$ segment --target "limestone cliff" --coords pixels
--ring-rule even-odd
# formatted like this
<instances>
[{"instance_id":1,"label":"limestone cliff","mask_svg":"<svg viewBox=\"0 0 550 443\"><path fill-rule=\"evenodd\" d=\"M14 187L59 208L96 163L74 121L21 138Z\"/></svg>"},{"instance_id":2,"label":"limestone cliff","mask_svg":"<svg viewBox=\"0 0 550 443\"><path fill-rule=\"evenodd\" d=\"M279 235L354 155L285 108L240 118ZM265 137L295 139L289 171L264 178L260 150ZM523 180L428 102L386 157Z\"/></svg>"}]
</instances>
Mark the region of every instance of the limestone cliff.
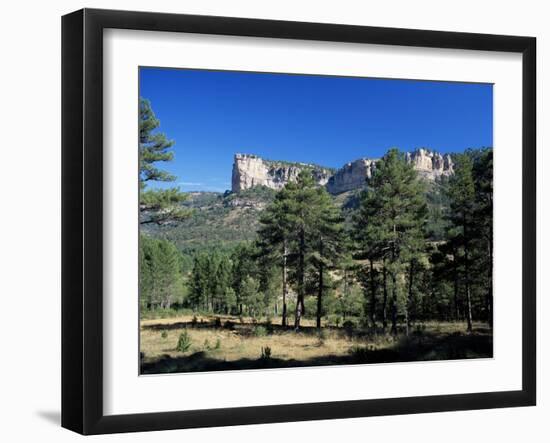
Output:
<instances>
[{"instance_id":1,"label":"limestone cliff","mask_svg":"<svg viewBox=\"0 0 550 443\"><path fill-rule=\"evenodd\" d=\"M329 168L308 164L265 160L255 155L247 154L235 154L232 175L232 191L237 192L257 186L265 186L272 189L279 190L287 183L296 180L300 172L305 169L311 170L317 183L321 186L325 186L331 194L338 194L363 187L371 177L375 169L377 159L362 158L348 163L336 171ZM431 150L422 148L405 154L406 161L411 163L421 176L429 180L433 180L443 175L449 175L453 173L453 164L451 156L447 154L443 155Z\"/></svg>"},{"instance_id":2,"label":"limestone cliff","mask_svg":"<svg viewBox=\"0 0 550 443\"><path fill-rule=\"evenodd\" d=\"M300 172L305 169L311 170L316 181L319 185L324 186L333 172L331 169L303 163L293 163L281 161L273 161L265 160L257 156L249 154L235 154L232 175L232 191L237 192L257 186L265 186L269 188L279 190L287 183L296 180Z\"/></svg>"},{"instance_id":3,"label":"limestone cliff","mask_svg":"<svg viewBox=\"0 0 550 443\"><path fill-rule=\"evenodd\" d=\"M348 163L338 170L334 175L329 178L327 185L328 192L332 194L337 194L363 187L368 179L370 179L374 170L376 160L363 158Z\"/></svg>"},{"instance_id":4,"label":"limestone cliff","mask_svg":"<svg viewBox=\"0 0 550 443\"><path fill-rule=\"evenodd\" d=\"M443 155L434 151L422 148L420 148L411 153L407 152L406 157L407 161L412 164L419 174L426 178L433 180L438 177L444 175L449 175L453 173L453 164L451 156L448 154Z\"/></svg>"}]
</instances>

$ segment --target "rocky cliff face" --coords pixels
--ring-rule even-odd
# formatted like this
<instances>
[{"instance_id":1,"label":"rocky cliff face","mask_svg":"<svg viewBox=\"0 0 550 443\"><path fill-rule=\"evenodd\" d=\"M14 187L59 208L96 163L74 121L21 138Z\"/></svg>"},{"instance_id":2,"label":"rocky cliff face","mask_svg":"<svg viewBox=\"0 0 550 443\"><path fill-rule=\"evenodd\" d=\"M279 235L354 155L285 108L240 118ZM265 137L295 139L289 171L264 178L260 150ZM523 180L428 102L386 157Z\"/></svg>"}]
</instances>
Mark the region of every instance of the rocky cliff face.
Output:
<instances>
[{"instance_id":1,"label":"rocky cliff face","mask_svg":"<svg viewBox=\"0 0 550 443\"><path fill-rule=\"evenodd\" d=\"M413 164L414 168L419 172L419 174L428 179L432 180L443 175L449 175L453 173L453 163L450 155L448 154L443 155L439 153L421 148L410 153L406 153L406 158L408 162Z\"/></svg>"},{"instance_id":2,"label":"rocky cliff face","mask_svg":"<svg viewBox=\"0 0 550 443\"><path fill-rule=\"evenodd\" d=\"M249 154L235 154L232 175L232 191L237 192L257 186L265 186L269 188L278 190L282 188L285 184L296 180L300 172L305 169L310 169L315 179L319 185L324 186L332 174L332 170L314 165L274 161L265 160L257 156Z\"/></svg>"},{"instance_id":3,"label":"rocky cliff face","mask_svg":"<svg viewBox=\"0 0 550 443\"><path fill-rule=\"evenodd\" d=\"M265 160L257 156L248 154L236 154L234 159L232 175L232 191L237 192L261 185L273 189L279 190L287 183L296 180L300 172L305 169L310 169L313 173L315 179L320 186L326 186L328 191L332 194L338 194L363 187L371 177L375 169L377 160L364 158L348 163L336 171L314 165L273 161ZM422 177L429 180L433 180L443 175L449 175L453 173L453 163L450 154L442 155L436 152L425 149L418 149L414 151L406 153L406 160L413 165Z\"/></svg>"},{"instance_id":4,"label":"rocky cliff face","mask_svg":"<svg viewBox=\"0 0 550 443\"><path fill-rule=\"evenodd\" d=\"M360 188L365 185L367 180L371 178L375 166L376 160L369 159L363 158L348 163L341 168L328 180L327 189L331 194L337 194Z\"/></svg>"}]
</instances>

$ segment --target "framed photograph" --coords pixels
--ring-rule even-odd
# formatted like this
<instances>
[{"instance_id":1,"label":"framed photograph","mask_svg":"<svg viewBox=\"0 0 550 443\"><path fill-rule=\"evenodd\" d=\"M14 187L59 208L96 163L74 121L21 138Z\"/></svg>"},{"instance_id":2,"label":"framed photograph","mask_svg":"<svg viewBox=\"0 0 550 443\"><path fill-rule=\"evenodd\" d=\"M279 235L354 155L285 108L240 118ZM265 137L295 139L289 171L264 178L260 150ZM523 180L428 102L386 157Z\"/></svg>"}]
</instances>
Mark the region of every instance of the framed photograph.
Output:
<instances>
[{"instance_id":1,"label":"framed photograph","mask_svg":"<svg viewBox=\"0 0 550 443\"><path fill-rule=\"evenodd\" d=\"M236 18L83 9L62 17L62 426L83 434L93 434L523 406L536 404L536 253L535 38Z\"/></svg>"}]
</instances>

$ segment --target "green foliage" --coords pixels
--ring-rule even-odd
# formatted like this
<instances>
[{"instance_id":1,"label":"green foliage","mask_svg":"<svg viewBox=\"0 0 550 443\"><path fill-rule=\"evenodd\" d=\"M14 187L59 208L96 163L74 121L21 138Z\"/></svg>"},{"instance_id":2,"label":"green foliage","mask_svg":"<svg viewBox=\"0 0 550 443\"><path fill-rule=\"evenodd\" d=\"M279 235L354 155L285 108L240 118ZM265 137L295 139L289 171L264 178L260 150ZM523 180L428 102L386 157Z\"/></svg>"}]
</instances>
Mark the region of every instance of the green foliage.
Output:
<instances>
[{"instance_id":1,"label":"green foliage","mask_svg":"<svg viewBox=\"0 0 550 443\"><path fill-rule=\"evenodd\" d=\"M255 326L253 330L253 335L257 337L263 337L267 335L268 335L268 331L266 327L259 325L257 326Z\"/></svg>"},{"instance_id":2,"label":"green foliage","mask_svg":"<svg viewBox=\"0 0 550 443\"><path fill-rule=\"evenodd\" d=\"M152 109L150 101L140 97L139 110L139 141L140 163L140 181L143 185L148 181L174 181L176 177L160 169L155 164L159 162L165 162L173 160L174 155L171 149L174 144L174 140L168 140L165 134L156 131L160 125L160 121L156 117Z\"/></svg>"},{"instance_id":3,"label":"green foliage","mask_svg":"<svg viewBox=\"0 0 550 443\"><path fill-rule=\"evenodd\" d=\"M391 301L392 333L397 333L398 312L404 312L405 322L409 323L408 313L410 300L411 282L407 290L400 282L414 279L414 267L425 247L425 231L427 216L426 191L425 182L419 178L417 173L397 149L390 149L386 155L379 161L368 189L362 196L360 209L355 219L355 227L354 238L359 258L368 259L371 267L367 275L370 281L364 287L369 289L365 295L370 298L370 308L373 327L375 327L375 317L371 314L375 312L378 282L373 266L374 261L384 261L391 279Z\"/></svg>"},{"instance_id":4,"label":"green foliage","mask_svg":"<svg viewBox=\"0 0 550 443\"><path fill-rule=\"evenodd\" d=\"M257 252L253 244L241 243L235 249L231 255L231 259L233 264L233 271L232 286L235 296L237 311L239 315L243 315L243 305L250 303L258 302L259 298L257 293L259 289L259 283L254 278L257 272L256 254Z\"/></svg>"},{"instance_id":5,"label":"green foliage","mask_svg":"<svg viewBox=\"0 0 550 443\"><path fill-rule=\"evenodd\" d=\"M179 188L171 188L167 189L148 189L140 192L140 209L142 212L141 223L157 223L161 224L185 219L189 217L192 213L187 209L182 207L180 204L186 200L187 195L179 190Z\"/></svg>"},{"instance_id":6,"label":"green foliage","mask_svg":"<svg viewBox=\"0 0 550 443\"><path fill-rule=\"evenodd\" d=\"M235 297L233 289L231 287L233 273L232 268L233 264L229 256L224 254L214 251L210 253L200 253L195 256L193 267L190 278L190 289L189 301L192 308L196 310L202 309L206 311L213 311L219 313L229 313L235 306Z\"/></svg>"},{"instance_id":7,"label":"green foliage","mask_svg":"<svg viewBox=\"0 0 550 443\"><path fill-rule=\"evenodd\" d=\"M170 182L175 181L176 177L156 165L160 162L168 162L173 160L174 154L171 148L174 144L174 140L168 140L165 134L157 131L161 123L156 117L148 100L140 97L139 108L139 166L141 223L161 223L170 220L184 219L189 216L189 212L181 208L181 203L187 198L178 188L146 190L147 182Z\"/></svg>"},{"instance_id":8,"label":"green foliage","mask_svg":"<svg viewBox=\"0 0 550 443\"><path fill-rule=\"evenodd\" d=\"M190 348L192 344L192 343L191 339L187 331L183 331L179 336L176 348L177 351L182 352L187 352Z\"/></svg>"},{"instance_id":9,"label":"green foliage","mask_svg":"<svg viewBox=\"0 0 550 443\"><path fill-rule=\"evenodd\" d=\"M308 292L317 292L318 299L316 305L318 326L322 315L322 296L330 287L328 272L337 262L340 254L343 235L342 219L339 211L333 203L332 199L323 187L317 186L310 171L305 170L300 173L296 182L289 183L277 195L274 201L265 211L260 221L261 225L258 244L263 256L279 264L281 271L282 288L285 295L287 281L294 283L297 289L298 301L295 308L295 328L299 328L301 317L309 311L306 306L306 296Z\"/></svg>"},{"instance_id":10,"label":"green foliage","mask_svg":"<svg viewBox=\"0 0 550 443\"><path fill-rule=\"evenodd\" d=\"M140 277L140 300L142 308L157 309L169 309L173 303L182 303L184 293L182 277L180 271L180 265L181 255L174 245L167 241L163 240L155 239L143 235L140 236L139 253Z\"/></svg>"},{"instance_id":11,"label":"green foliage","mask_svg":"<svg viewBox=\"0 0 550 443\"><path fill-rule=\"evenodd\" d=\"M237 193L233 193L231 192L226 195L224 199L224 205L229 205L237 200L247 200L252 202L256 204L263 203L271 203L274 199L278 191L263 185L259 185L241 191Z\"/></svg>"},{"instance_id":12,"label":"green foliage","mask_svg":"<svg viewBox=\"0 0 550 443\"><path fill-rule=\"evenodd\" d=\"M168 336L168 334L166 330L163 330L161 333L161 338L166 339Z\"/></svg>"},{"instance_id":13,"label":"green foliage","mask_svg":"<svg viewBox=\"0 0 550 443\"><path fill-rule=\"evenodd\" d=\"M449 200L445 192L445 189L448 184L449 177L445 176L441 176L428 186L426 197L428 211L428 215L426 225L426 232L427 238L431 241L444 241L446 237L446 232L449 226L449 222L445 215L448 207L449 207Z\"/></svg>"},{"instance_id":14,"label":"green foliage","mask_svg":"<svg viewBox=\"0 0 550 443\"><path fill-rule=\"evenodd\" d=\"M263 295L259 290L259 282L251 276L245 278L242 285L240 294L242 302L247 306L249 316L255 317L260 316L264 307L264 300Z\"/></svg>"},{"instance_id":15,"label":"green foliage","mask_svg":"<svg viewBox=\"0 0 550 443\"><path fill-rule=\"evenodd\" d=\"M471 318L492 321L492 149L482 149L455 156L455 173L429 184L416 173L398 150L391 150L379 161L366 190L354 199L358 204L344 208L321 187L317 186L309 171L302 172L296 183L289 183L280 191L259 187L234 194L195 193L181 207L193 213L188 219L169 225L147 225L148 235L142 235L140 242L140 285L142 309L157 315L184 307L206 314L252 316L258 323L262 317L280 316L286 303L288 316L294 315L294 327L300 327L300 317L325 318L329 325L353 331L364 327L377 334L391 322L394 333L413 330L415 323L434 319L449 320L467 320ZM177 245L153 237L174 238ZM233 322L226 321L224 327L233 328Z\"/></svg>"},{"instance_id":16,"label":"green foliage","mask_svg":"<svg viewBox=\"0 0 550 443\"><path fill-rule=\"evenodd\" d=\"M455 318L460 316L466 319L470 332L475 311L480 310L491 324L492 318L492 216L493 209L492 200L492 150L483 150L470 150L463 154L455 156L455 174L451 177L445 190L450 202L447 217L450 223L448 231L448 248L453 252L453 277L455 285ZM463 286L463 293L459 301L458 285Z\"/></svg>"},{"instance_id":17,"label":"green foliage","mask_svg":"<svg viewBox=\"0 0 550 443\"><path fill-rule=\"evenodd\" d=\"M224 253L230 253L241 243L250 243L255 240L260 218L264 208L272 199L266 195L276 193L271 189L263 195L262 187L255 187L237 194L231 193L224 196L220 193L202 192L184 194L188 197L181 205L190 215L185 219L163 224L146 224L141 227L156 236L161 236L173 242L183 252L191 256L201 252L209 252L215 249Z\"/></svg>"}]
</instances>

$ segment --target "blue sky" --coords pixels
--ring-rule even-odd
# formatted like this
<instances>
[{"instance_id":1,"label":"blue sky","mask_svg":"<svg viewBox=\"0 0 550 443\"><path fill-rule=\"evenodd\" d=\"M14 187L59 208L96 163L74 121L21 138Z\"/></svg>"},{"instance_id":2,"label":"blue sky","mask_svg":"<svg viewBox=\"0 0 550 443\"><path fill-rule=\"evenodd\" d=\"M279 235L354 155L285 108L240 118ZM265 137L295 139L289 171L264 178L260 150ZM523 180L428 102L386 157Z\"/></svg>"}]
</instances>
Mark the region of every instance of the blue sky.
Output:
<instances>
[{"instance_id":1,"label":"blue sky","mask_svg":"<svg viewBox=\"0 0 550 443\"><path fill-rule=\"evenodd\" d=\"M337 168L350 161L363 157L379 158L392 146L406 151L424 146L442 152L461 152L468 147L493 146L493 85L442 82L234 72L153 68L142 68L140 72L140 96L150 100L154 111L161 124L159 130L175 141L173 162L160 165L178 177L177 183L183 191L223 191L231 188L231 172L234 153L251 153L270 159L314 163ZM175 185L159 183L151 186L165 187Z\"/></svg>"}]
</instances>

